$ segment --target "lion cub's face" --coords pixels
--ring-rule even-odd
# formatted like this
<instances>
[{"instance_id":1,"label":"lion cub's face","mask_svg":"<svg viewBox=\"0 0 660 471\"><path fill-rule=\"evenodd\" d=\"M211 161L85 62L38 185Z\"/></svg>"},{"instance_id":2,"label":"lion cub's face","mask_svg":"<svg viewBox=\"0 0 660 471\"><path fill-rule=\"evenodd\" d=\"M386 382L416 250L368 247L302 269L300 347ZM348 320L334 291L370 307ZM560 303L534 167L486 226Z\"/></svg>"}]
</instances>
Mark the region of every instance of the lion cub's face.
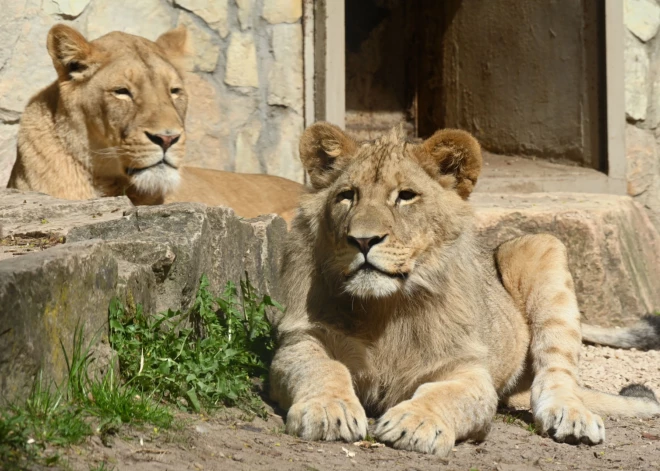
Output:
<instances>
[{"instance_id":1,"label":"lion cub's face","mask_svg":"<svg viewBox=\"0 0 660 471\"><path fill-rule=\"evenodd\" d=\"M173 62L183 54L186 40L185 29L177 29L163 35L155 42L139 37L119 32L113 32L88 43L76 30L58 24L49 33L48 48L59 76L59 85L62 102L70 108L71 120L82 114L80 125L86 127L88 142L78 144L87 147L95 177L124 178L139 193L151 195L165 194L174 189L179 180L179 167L183 161L185 140L184 123L188 100L181 71Z\"/></svg>"},{"instance_id":2,"label":"lion cub's face","mask_svg":"<svg viewBox=\"0 0 660 471\"><path fill-rule=\"evenodd\" d=\"M440 131L422 144L407 143L401 131L395 130L375 141L358 144L333 126L324 123L315 125L306 131L301 141L301 156L317 191L308 201L320 215L317 232L323 249L317 251L325 273L348 294L364 298L383 298L402 290L411 294L442 268L442 258L446 248L456 240L470 223L472 214L470 207L464 200L472 190L481 166L481 156L478 142L466 132L453 130Z\"/></svg>"}]
</instances>

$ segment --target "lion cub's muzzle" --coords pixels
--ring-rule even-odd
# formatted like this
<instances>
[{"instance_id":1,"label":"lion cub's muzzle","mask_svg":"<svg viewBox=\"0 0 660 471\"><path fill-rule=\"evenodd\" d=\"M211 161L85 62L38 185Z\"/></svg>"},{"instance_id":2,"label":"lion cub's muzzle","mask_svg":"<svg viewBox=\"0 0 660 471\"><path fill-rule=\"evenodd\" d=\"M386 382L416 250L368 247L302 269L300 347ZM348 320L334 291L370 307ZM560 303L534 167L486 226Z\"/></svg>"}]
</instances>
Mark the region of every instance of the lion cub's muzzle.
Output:
<instances>
[{"instance_id":1,"label":"lion cub's muzzle","mask_svg":"<svg viewBox=\"0 0 660 471\"><path fill-rule=\"evenodd\" d=\"M398 278L405 279L408 274L399 270L393 270L385 265L388 260L381 260L384 256L378 251L372 252L372 248L386 241L388 234L383 235L376 235L364 237L355 237L348 234L347 239L348 245L357 248L360 252L361 256L356 257L347 276L352 276L361 271L374 271L392 278Z\"/></svg>"}]
</instances>

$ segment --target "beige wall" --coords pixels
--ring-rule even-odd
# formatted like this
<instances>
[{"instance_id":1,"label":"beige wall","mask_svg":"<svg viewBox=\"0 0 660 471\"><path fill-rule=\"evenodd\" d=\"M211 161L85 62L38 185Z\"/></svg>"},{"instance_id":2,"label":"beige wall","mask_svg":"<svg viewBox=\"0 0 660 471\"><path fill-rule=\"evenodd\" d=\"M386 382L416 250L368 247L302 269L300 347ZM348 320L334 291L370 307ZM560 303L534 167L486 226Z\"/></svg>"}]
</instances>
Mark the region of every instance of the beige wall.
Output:
<instances>
[{"instance_id":1,"label":"beige wall","mask_svg":"<svg viewBox=\"0 0 660 471\"><path fill-rule=\"evenodd\" d=\"M184 23L190 30L194 52L188 83L191 99L187 124L188 133L187 156L189 165L252 173L268 173L302 181L303 175L297 152L297 142L303 128L302 0L3 0L0 21L0 187L5 185L15 158L15 141L21 112L31 96L56 78L45 45L47 32L54 23L71 24L91 40L115 29L154 40L166 30Z\"/></svg>"},{"instance_id":2,"label":"beige wall","mask_svg":"<svg viewBox=\"0 0 660 471\"><path fill-rule=\"evenodd\" d=\"M624 61L625 80L626 136L627 178L627 192L647 208L656 227L660 230L660 65L660 5L654 0L625 0L624 5L625 38Z\"/></svg>"}]
</instances>

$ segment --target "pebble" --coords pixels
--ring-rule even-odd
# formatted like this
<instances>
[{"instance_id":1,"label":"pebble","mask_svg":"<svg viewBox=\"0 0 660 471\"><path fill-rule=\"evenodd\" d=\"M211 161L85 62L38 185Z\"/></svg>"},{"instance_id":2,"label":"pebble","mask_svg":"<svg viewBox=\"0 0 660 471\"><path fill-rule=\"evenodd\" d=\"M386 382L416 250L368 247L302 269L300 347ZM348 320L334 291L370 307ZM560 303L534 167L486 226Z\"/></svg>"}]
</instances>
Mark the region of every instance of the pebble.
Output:
<instances>
[{"instance_id":1,"label":"pebble","mask_svg":"<svg viewBox=\"0 0 660 471\"><path fill-rule=\"evenodd\" d=\"M601 391L617 394L622 387L632 382L644 384L654 390L656 394L660 393L660 351L647 351L615 349L608 347L586 346L582 347L580 367L580 375L585 385Z\"/></svg>"}]
</instances>

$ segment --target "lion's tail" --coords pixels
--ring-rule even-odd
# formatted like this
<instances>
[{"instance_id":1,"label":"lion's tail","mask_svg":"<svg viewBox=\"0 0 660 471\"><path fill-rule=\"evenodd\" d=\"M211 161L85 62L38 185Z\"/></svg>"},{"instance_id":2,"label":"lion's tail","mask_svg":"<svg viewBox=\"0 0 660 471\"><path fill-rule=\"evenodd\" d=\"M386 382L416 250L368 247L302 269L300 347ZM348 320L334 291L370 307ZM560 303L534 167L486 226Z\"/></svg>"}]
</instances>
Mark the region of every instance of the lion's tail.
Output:
<instances>
[{"instance_id":1,"label":"lion's tail","mask_svg":"<svg viewBox=\"0 0 660 471\"><path fill-rule=\"evenodd\" d=\"M660 349L660 316L656 315L648 315L641 318L638 322L631 326L622 328L611 328L582 324L582 337L584 342L620 348L634 348L646 350L653 349Z\"/></svg>"},{"instance_id":2,"label":"lion's tail","mask_svg":"<svg viewBox=\"0 0 660 471\"><path fill-rule=\"evenodd\" d=\"M578 395L588 409L593 412L599 415L610 416L628 416L640 418L649 418L655 416L660 415L660 405L653 391L649 388L640 384L631 384L621 389L618 395L611 394L594 390L584 388L580 388Z\"/></svg>"}]
</instances>

